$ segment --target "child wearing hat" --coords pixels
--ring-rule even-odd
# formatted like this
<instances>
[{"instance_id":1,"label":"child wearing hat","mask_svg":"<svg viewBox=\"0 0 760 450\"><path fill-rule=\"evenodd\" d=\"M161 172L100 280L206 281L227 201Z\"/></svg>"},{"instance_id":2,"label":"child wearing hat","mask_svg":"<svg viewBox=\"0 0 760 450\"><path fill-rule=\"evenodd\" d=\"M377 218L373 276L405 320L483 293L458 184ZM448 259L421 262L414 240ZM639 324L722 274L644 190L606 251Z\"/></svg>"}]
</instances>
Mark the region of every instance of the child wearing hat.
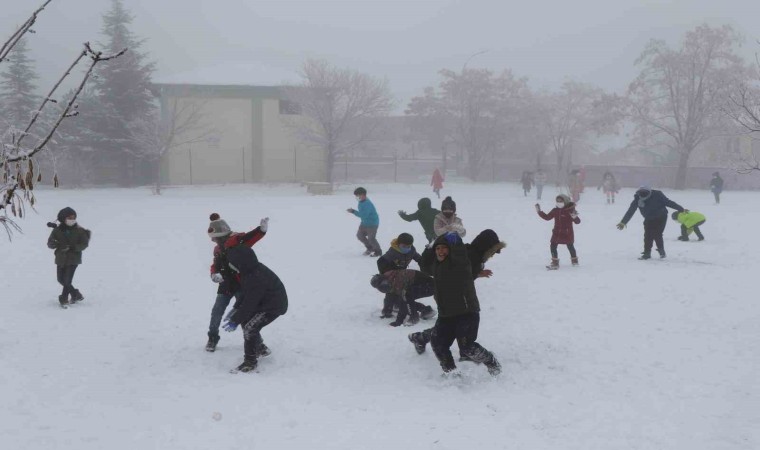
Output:
<instances>
[{"instance_id":1,"label":"child wearing hat","mask_svg":"<svg viewBox=\"0 0 760 450\"><path fill-rule=\"evenodd\" d=\"M392 318L394 305L398 306L399 311L396 320L390 324L395 327L403 324L408 314L411 323L418 323L420 314L426 319L434 316L434 310L430 307L415 301L419 298L432 295L432 291L426 295L420 294L414 296L411 292L421 292L418 286L433 280L423 274L416 271L406 270L412 261L419 263L421 259L413 244L413 236L407 233L401 233L397 238L392 240L389 250L377 260L378 272L386 278L394 289L389 289L386 293L381 318Z\"/></svg>"},{"instance_id":2,"label":"child wearing hat","mask_svg":"<svg viewBox=\"0 0 760 450\"><path fill-rule=\"evenodd\" d=\"M205 351L214 352L220 339L219 328L225 311L233 296L238 300L240 296L240 284L236 276L227 264L227 252L230 248L240 245L251 247L267 234L269 218L262 218L258 227L246 233L233 233L226 221L222 219L217 213L211 213L208 230L208 235L215 244L210 272L211 280L219 285L215 301L211 313L211 317L208 332L208 340Z\"/></svg>"},{"instance_id":3,"label":"child wearing hat","mask_svg":"<svg viewBox=\"0 0 760 450\"><path fill-rule=\"evenodd\" d=\"M547 221L554 219L554 225L550 242L551 263L546 267L550 270L556 270L559 268L558 245L566 245L571 257L571 262L573 266L578 266L579 262L574 245L574 235L573 224L579 224L581 221L575 209L575 204L568 195L561 194L556 197L556 206L547 214L542 211L539 204L535 205L536 211L541 218Z\"/></svg>"},{"instance_id":4,"label":"child wearing hat","mask_svg":"<svg viewBox=\"0 0 760 450\"><path fill-rule=\"evenodd\" d=\"M74 209L67 207L59 211L57 216L58 224L52 223L46 224L53 229L47 241L48 248L55 250L55 263L57 267L57 281L62 285L62 292L59 296L59 303L63 309L84 299L82 293L73 286L73 280L76 269L82 262L82 252L88 247L91 235L90 231L80 226L77 221L77 214Z\"/></svg>"},{"instance_id":5,"label":"child wearing hat","mask_svg":"<svg viewBox=\"0 0 760 450\"><path fill-rule=\"evenodd\" d=\"M460 238L465 236L466 232L461 219L456 214L456 204L450 196L448 196L442 201L441 208L441 212L435 216L434 225L434 231L437 237L452 232L457 233Z\"/></svg>"}]
</instances>

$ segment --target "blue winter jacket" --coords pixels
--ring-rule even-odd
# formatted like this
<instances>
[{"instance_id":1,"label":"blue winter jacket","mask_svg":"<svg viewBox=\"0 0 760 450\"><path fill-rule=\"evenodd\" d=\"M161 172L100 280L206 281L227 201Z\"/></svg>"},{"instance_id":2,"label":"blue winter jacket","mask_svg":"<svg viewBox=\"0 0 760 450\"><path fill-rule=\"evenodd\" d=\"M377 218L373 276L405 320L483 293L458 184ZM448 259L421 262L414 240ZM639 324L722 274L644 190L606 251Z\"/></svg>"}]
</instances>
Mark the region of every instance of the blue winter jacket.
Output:
<instances>
[{"instance_id":1,"label":"blue winter jacket","mask_svg":"<svg viewBox=\"0 0 760 450\"><path fill-rule=\"evenodd\" d=\"M667 217L667 206L680 212L685 210L680 205L669 199L660 191L656 190L652 190L650 196L640 205L640 197L638 193L634 194L634 199L631 203L629 208L622 220L622 223L627 224L635 212L637 207L641 213L645 220L657 219L658 218Z\"/></svg>"},{"instance_id":2,"label":"blue winter jacket","mask_svg":"<svg viewBox=\"0 0 760 450\"><path fill-rule=\"evenodd\" d=\"M361 219L361 225L365 227L379 227L379 217L375 208L373 204L368 198L364 200L359 202L358 205L358 210L353 211L353 214Z\"/></svg>"}]
</instances>

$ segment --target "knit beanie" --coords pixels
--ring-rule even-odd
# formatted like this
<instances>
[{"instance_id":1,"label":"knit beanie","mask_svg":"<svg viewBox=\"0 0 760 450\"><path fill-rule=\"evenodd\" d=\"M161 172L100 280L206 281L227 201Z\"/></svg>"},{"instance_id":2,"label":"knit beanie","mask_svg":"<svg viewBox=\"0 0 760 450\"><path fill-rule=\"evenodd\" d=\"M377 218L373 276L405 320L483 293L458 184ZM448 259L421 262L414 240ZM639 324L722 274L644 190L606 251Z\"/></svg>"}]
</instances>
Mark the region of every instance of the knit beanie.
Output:
<instances>
[{"instance_id":1,"label":"knit beanie","mask_svg":"<svg viewBox=\"0 0 760 450\"><path fill-rule=\"evenodd\" d=\"M229 226L225 221L220 218L219 214L215 213L210 214L210 223L208 229L208 233L209 237L214 238L223 237L228 235L232 232Z\"/></svg>"},{"instance_id":2,"label":"knit beanie","mask_svg":"<svg viewBox=\"0 0 760 450\"><path fill-rule=\"evenodd\" d=\"M407 233L401 233L397 238L397 243L400 244L409 245L413 245L414 240L412 235L411 235Z\"/></svg>"},{"instance_id":3,"label":"knit beanie","mask_svg":"<svg viewBox=\"0 0 760 450\"><path fill-rule=\"evenodd\" d=\"M450 210L456 212L456 204L449 195L442 202L441 206L441 210Z\"/></svg>"}]
</instances>

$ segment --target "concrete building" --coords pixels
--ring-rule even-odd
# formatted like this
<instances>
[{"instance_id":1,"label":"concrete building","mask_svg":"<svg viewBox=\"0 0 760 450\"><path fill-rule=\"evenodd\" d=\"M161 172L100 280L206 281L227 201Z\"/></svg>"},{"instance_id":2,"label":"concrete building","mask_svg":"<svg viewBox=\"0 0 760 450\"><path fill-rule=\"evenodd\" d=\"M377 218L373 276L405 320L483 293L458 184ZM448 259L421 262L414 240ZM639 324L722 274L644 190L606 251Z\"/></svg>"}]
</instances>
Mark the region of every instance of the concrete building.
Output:
<instances>
[{"instance_id":1,"label":"concrete building","mask_svg":"<svg viewBox=\"0 0 760 450\"><path fill-rule=\"evenodd\" d=\"M292 124L305 119L298 115L298 107L286 100L281 87L271 86L172 83L163 82L154 85L160 96L162 113L165 120L175 111L181 111L188 106L199 109L201 117L196 127L187 134L202 128L205 136L202 140L177 146L167 152L161 160L162 182L169 185L263 182L288 182L325 181L325 158L324 151L299 139ZM177 142L184 142L183 136L177 136Z\"/></svg>"}]
</instances>

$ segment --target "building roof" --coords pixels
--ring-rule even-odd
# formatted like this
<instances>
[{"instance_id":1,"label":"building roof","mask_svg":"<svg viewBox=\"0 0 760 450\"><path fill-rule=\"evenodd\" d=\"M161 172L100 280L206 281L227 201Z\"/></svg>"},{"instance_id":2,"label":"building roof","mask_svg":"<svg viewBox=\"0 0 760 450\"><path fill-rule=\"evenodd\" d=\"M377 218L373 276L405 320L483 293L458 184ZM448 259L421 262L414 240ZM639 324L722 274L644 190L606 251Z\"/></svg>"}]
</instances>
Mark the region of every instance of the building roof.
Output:
<instances>
[{"instance_id":1,"label":"building roof","mask_svg":"<svg viewBox=\"0 0 760 450\"><path fill-rule=\"evenodd\" d=\"M279 67L275 67L264 64L248 62L227 62L170 75L154 77L154 83L161 85L193 85L222 86L275 86L292 85L298 83L298 74L294 71Z\"/></svg>"}]
</instances>

